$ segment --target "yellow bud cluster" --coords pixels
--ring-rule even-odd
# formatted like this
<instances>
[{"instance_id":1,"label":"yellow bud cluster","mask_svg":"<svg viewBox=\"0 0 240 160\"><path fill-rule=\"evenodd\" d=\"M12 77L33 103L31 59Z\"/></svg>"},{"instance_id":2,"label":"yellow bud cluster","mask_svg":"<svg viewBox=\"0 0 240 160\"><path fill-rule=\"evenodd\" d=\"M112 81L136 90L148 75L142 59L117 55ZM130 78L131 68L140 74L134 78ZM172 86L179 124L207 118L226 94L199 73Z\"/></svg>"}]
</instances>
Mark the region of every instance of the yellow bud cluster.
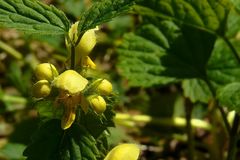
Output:
<instances>
[{"instance_id":1,"label":"yellow bud cluster","mask_svg":"<svg viewBox=\"0 0 240 160\"><path fill-rule=\"evenodd\" d=\"M58 72L54 65L53 65L49 63L44 63L40 64L36 67L35 72L34 72L36 77L39 81L36 82L33 86L33 96L37 98L42 98L46 97L50 94L51 90L51 87L50 82L53 81L56 76L58 76Z\"/></svg>"}]
</instances>

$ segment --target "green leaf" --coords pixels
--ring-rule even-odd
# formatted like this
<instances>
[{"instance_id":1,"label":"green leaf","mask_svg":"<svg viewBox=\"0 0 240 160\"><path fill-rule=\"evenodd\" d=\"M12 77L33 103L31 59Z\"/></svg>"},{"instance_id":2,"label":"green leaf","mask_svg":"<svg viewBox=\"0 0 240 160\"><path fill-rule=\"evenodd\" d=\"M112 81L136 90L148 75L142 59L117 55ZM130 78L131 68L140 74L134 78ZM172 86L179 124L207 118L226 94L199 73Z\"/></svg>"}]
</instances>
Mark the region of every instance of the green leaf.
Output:
<instances>
[{"instance_id":1,"label":"green leaf","mask_svg":"<svg viewBox=\"0 0 240 160\"><path fill-rule=\"evenodd\" d=\"M91 109L90 108L87 114L86 114L83 112L82 111L79 117L80 117L79 123L83 125L87 128L89 132L93 137L97 139L108 127L113 127L115 126L113 120L115 113L113 110L113 106L115 102L115 97L104 97L105 100L107 104L107 108L106 109L102 115L100 115L96 113Z\"/></svg>"},{"instance_id":2,"label":"green leaf","mask_svg":"<svg viewBox=\"0 0 240 160\"><path fill-rule=\"evenodd\" d=\"M217 89L226 85L233 82L239 82L240 80L240 65L235 58L231 53L231 51L224 41L221 39L219 39L216 43L211 57L208 63L207 68L207 74L210 81L213 85L215 89ZM235 40L231 42L234 43L239 43L239 42Z\"/></svg>"},{"instance_id":3,"label":"green leaf","mask_svg":"<svg viewBox=\"0 0 240 160\"><path fill-rule=\"evenodd\" d=\"M240 64L236 61L235 57L231 54L231 51L227 45L222 39L218 39L215 44L214 49L208 63L206 68L207 70L207 76L210 82L213 86L215 90L216 90L227 85L227 84L240 81ZM193 102L199 101L207 103L211 96L210 92L206 84L206 83L201 80L197 80L195 79L193 80L185 80L183 83L183 87L185 96L189 97ZM239 43L237 40L233 40L232 43L237 45ZM240 49L236 48L239 52Z\"/></svg>"},{"instance_id":4,"label":"green leaf","mask_svg":"<svg viewBox=\"0 0 240 160\"><path fill-rule=\"evenodd\" d=\"M119 62L118 66L120 69L122 75L127 78L132 86L142 86L147 87L159 84L166 84L173 81L174 77L179 78L203 78L206 74L206 65L211 53L216 37L213 35L206 32L185 26L181 26L181 27L170 21L152 18L148 17L148 22L137 30L137 35L129 34L125 36L122 45L118 48Z\"/></svg>"},{"instance_id":5,"label":"green leaf","mask_svg":"<svg viewBox=\"0 0 240 160\"><path fill-rule=\"evenodd\" d=\"M221 105L224 106L228 107L230 111L231 110L234 110L238 112L240 112L240 84L239 82L235 82L230 84L229 84L222 88L218 90L217 94L217 98L218 98Z\"/></svg>"},{"instance_id":6,"label":"green leaf","mask_svg":"<svg viewBox=\"0 0 240 160\"><path fill-rule=\"evenodd\" d=\"M39 114L40 118L47 119L53 119L51 118L61 119L61 118L63 114L63 106L59 105L60 106L55 106L53 100L39 100L34 103L34 106L37 110Z\"/></svg>"},{"instance_id":7,"label":"green leaf","mask_svg":"<svg viewBox=\"0 0 240 160\"><path fill-rule=\"evenodd\" d=\"M96 146L96 141L88 132L84 127L79 125L75 123L72 125L70 129L63 131L61 128L60 120L50 120L43 124L39 129L34 136L31 144L25 149L24 154L27 158L27 160L70 160L74 159L79 160L88 159L95 160L99 156L99 152Z\"/></svg>"},{"instance_id":8,"label":"green leaf","mask_svg":"<svg viewBox=\"0 0 240 160\"><path fill-rule=\"evenodd\" d=\"M198 0L194 1L190 0L176 0L172 1L162 0L153 0L147 1L139 0L135 9L139 14L143 15L143 23L135 33L136 34L128 34L124 37L123 42L117 50L119 57L119 69L121 74L128 79L131 86L142 86L147 87L159 84L165 84L173 81L173 79L169 79L169 77L181 79L190 78L195 78L206 79L207 75L207 64L212 52L217 35L221 37L226 33L226 23L232 4L227 0L214 0L210 1L204 0Z\"/></svg>"},{"instance_id":9,"label":"green leaf","mask_svg":"<svg viewBox=\"0 0 240 160\"><path fill-rule=\"evenodd\" d=\"M179 24L183 24L194 28L206 31L211 33L220 35L224 35L226 28L226 22L229 12L232 7L232 3L228 0L210 0L212 1L206 0L171 0L173 1L165 0L151 0L147 1L143 0L137 0L139 5L135 7L135 10L141 14L145 14L153 16L157 16L165 19L169 19Z\"/></svg>"},{"instance_id":10,"label":"green leaf","mask_svg":"<svg viewBox=\"0 0 240 160\"><path fill-rule=\"evenodd\" d=\"M58 2L60 1L57 2L60 3L60 6L63 11L68 14L70 14L76 18L80 16L82 12L86 9L87 6L83 4L85 3L85 2L81 0L61 0L63 1Z\"/></svg>"},{"instance_id":11,"label":"green leaf","mask_svg":"<svg viewBox=\"0 0 240 160\"><path fill-rule=\"evenodd\" d=\"M240 11L240 1L238 0L231 0L231 1L236 9L239 11Z\"/></svg>"},{"instance_id":12,"label":"green leaf","mask_svg":"<svg viewBox=\"0 0 240 160\"><path fill-rule=\"evenodd\" d=\"M203 80L197 79L190 79L186 80L185 79L182 83L182 85L184 92L184 96L190 98L190 100L194 103L199 101L204 103L208 103L209 101L212 97L212 95L207 85Z\"/></svg>"},{"instance_id":13,"label":"green leaf","mask_svg":"<svg viewBox=\"0 0 240 160\"><path fill-rule=\"evenodd\" d=\"M97 2L93 3L93 4L90 9L89 9L80 16L81 18L78 26L78 30L79 34L89 29L94 28L98 25L102 24L103 23L109 21L113 18L118 16L128 11L133 4L134 1L132 0L104 0Z\"/></svg>"},{"instance_id":14,"label":"green leaf","mask_svg":"<svg viewBox=\"0 0 240 160\"><path fill-rule=\"evenodd\" d=\"M124 37L124 41L117 51L119 57L118 58L118 67L122 76L126 78L127 78L128 82L130 86L140 86L149 87L155 85L162 84L166 84L173 81L175 79L162 76L160 76L161 71L163 71L163 68L160 63L159 58L161 54L164 54L164 50L156 44L140 36L129 33L131 34L126 34Z\"/></svg>"},{"instance_id":15,"label":"green leaf","mask_svg":"<svg viewBox=\"0 0 240 160\"><path fill-rule=\"evenodd\" d=\"M64 34L68 31L70 23L69 22L64 13L53 6L48 6L36 0L5 0L0 2L0 27L5 27L14 28L28 33L35 34L49 34L47 35L56 34Z\"/></svg>"},{"instance_id":16,"label":"green leaf","mask_svg":"<svg viewBox=\"0 0 240 160\"><path fill-rule=\"evenodd\" d=\"M22 160L25 158L22 155L22 153L26 146L22 144L14 143L10 143L6 144L2 149L1 147L0 153L0 157L3 158L3 157L7 159L16 160Z\"/></svg>"}]
</instances>

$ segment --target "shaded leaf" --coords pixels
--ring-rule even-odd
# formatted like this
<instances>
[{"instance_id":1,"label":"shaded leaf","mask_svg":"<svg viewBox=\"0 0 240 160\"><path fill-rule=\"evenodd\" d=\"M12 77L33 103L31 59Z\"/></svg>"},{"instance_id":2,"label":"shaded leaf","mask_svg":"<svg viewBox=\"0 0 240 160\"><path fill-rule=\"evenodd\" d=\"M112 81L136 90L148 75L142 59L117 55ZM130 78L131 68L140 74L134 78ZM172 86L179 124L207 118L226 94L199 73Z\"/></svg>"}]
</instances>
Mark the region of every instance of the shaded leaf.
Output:
<instances>
[{"instance_id":1,"label":"shaded leaf","mask_svg":"<svg viewBox=\"0 0 240 160\"><path fill-rule=\"evenodd\" d=\"M14 143L10 143L6 144L2 149L1 147L0 153L0 157L4 158L2 157L4 157L8 159L15 160L22 160L25 158L22 155L22 153L26 146L22 144Z\"/></svg>"},{"instance_id":2,"label":"shaded leaf","mask_svg":"<svg viewBox=\"0 0 240 160\"><path fill-rule=\"evenodd\" d=\"M1 27L5 27L14 28L28 33L41 34L64 34L68 31L70 23L69 22L64 13L53 6L49 6L42 3L36 0L5 0L0 2L0 25Z\"/></svg>"},{"instance_id":3,"label":"shaded leaf","mask_svg":"<svg viewBox=\"0 0 240 160\"><path fill-rule=\"evenodd\" d=\"M134 1L132 0L104 0L97 2L93 3L93 4L90 9L89 9L81 15L81 18L78 27L78 32L81 33L89 29L94 28L98 25L99 25L105 22L109 21L113 18L118 16L128 11L133 4Z\"/></svg>"},{"instance_id":4,"label":"shaded leaf","mask_svg":"<svg viewBox=\"0 0 240 160\"><path fill-rule=\"evenodd\" d=\"M113 127L115 126L113 121L114 115L115 117L115 112L113 111L113 107L114 103L111 98L104 97L105 100L107 104L107 107L103 114L100 115L96 113L91 109L90 108L87 114L86 114L83 112L81 112L79 123L83 125L87 128L89 132L93 137L97 139L108 127Z\"/></svg>"},{"instance_id":5,"label":"shaded leaf","mask_svg":"<svg viewBox=\"0 0 240 160\"><path fill-rule=\"evenodd\" d=\"M119 61L118 65L122 75L127 78L131 86L142 86L147 87L159 84L165 84L173 81L173 79L169 79L169 77L181 79L190 78L195 78L206 79L207 75L207 64L212 52L217 35L221 37L226 33L226 23L232 4L227 0L215 0L211 1L203 0L198 0L194 1L190 0L176 0L172 1L162 0L152 0L148 1L138 0L135 9L138 13L143 15L143 23L139 29L134 34L127 34L124 38L122 45L118 47Z\"/></svg>"},{"instance_id":6,"label":"shaded leaf","mask_svg":"<svg viewBox=\"0 0 240 160\"><path fill-rule=\"evenodd\" d=\"M218 98L221 105L224 106L228 107L230 111L231 110L234 110L238 112L240 112L240 84L239 82L236 82L229 84L222 88L218 90L217 98Z\"/></svg>"},{"instance_id":7,"label":"shaded leaf","mask_svg":"<svg viewBox=\"0 0 240 160\"><path fill-rule=\"evenodd\" d=\"M206 68L207 70L207 76L214 88L216 90L228 84L233 82L240 81L240 65L232 54L231 51L227 45L223 40L219 39L218 39L215 44L214 49L208 63ZM183 87L185 96L189 97L193 102L199 101L207 103L208 101L211 97L210 91L207 86L206 83L201 80L197 80L196 79L192 80L185 80L183 83ZM235 40L236 41L232 41L233 43L234 44L239 42Z\"/></svg>"},{"instance_id":8,"label":"shaded leaf","mask_svg":"<svg viewBox=\"0 0 240 160\"><path fill-rule=\"evenodd\" d=\"M161 54L164 54L164 50L160 47L149 40L146 39L140 36L129 33L124 36L124 40L122 44L118 49L117 52L119 57L118 60L118 67L120 71L121 75L128 79L129 85L132 86L140 86L149 87L155 85L162 84L166 84L173 81L174 79L162 76L160 76L161 71L163 71L163 68L160 63L159 58Z\"/></svg>"},{"instance_id":9,"label":"shaded leaf","mask_svg":"<svg viewBox=\"0 0 240 160\"><path fill-rule=\"evenodd\" d=\"M190 98L190 100L194 103L199 101L201 102L208 103L209 101L212 97L212 95L207 85L203 80L197 79L190 79L188 80L184 80L182 84L182 85L184 92L184 96Z\"/></svg>"},{"instance_id":10,"label":"shaded leaf","mask_svg":"<svg viewBox=\"0 0 240 160\"><path fill-rule=\"evenodd\" d=\"M138 4L135 8L137 12L141 14L145 14L153 16L157 16L165 19L169 19L179 24L184 24L197 29L204 30L211 33L215 34L224 35L226 27L226 21L229 13L232 7L232 3L228 0L210 0L212 1L206 0L175 0L171 1L167 0L151 0L147 1L143 0L137 0Z\"/></svg>"},{"instance_id":11,"label":"shaded leaf","mask_svg":"<svg viewBox=\"0 0 240 160\"><path fill-rule=\"evenodd\" d=\"M240 81L240 65L235 58L231 53L231 51L223 40L219 39L216 43L214 49L214 50L210 59L207 66L207 74L209 79L215 88L216 89L217 89L226 85L226 84L238 81ZM235 42L238 43L238 41Z\"/></svg>"},{"instance_id":12,"label":"shaded leaf","mask_svg":"<svg viewBox=\"0 0 240 160\"><path fill-rule=\"evenodd\" d=\"M90 135L84 127L77 124L73 124L71 128L65 131L61 129L61 124L60 120L50 120L43 124L35 134L32 143L25 149L24 154L27 158L27 160L64 160L77 159L79 160L83 159L87 159L96 160L99 155L98 149L96 147L96 142L94 138Z\"/></svg>"}]
</instances>

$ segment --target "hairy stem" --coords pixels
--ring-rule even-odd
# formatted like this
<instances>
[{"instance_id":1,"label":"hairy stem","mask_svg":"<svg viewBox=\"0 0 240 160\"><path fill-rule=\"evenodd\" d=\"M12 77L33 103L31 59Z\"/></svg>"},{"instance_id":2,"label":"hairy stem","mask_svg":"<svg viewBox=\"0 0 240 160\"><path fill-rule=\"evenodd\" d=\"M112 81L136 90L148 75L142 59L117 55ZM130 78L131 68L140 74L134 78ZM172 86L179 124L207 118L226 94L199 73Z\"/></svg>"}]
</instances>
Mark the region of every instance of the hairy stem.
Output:
<instances>
[{"instance_id":1,"label":"hairy stem","mask_svg":"<svg viewBox=\"0 0 240 160\"><path fill-rule=\"evenodd\" d=\"M219 106L218 103L215 98L216 98L216 93L214 88L211 83L208 79L209 78L206 78L204 79L208 86L210 90L214 100L215 106L220 111L221 115L222 118L227 131L230 136L230 132L231 128L229 123L227 119L227 116L222 107Z\"/></svg>"},{"instance_id":2,"label":"hairy stem","mask_svg":"<svg viewBox=\"0 0 240 160\"><path fill-rule=\"evenodd\" d=\"M231 130L230 139L229 145L228 152L227 160L235 160L236 158L236 154L237 148L236 148L238 137L238 131L240 119L239 115L236 113L234 118L233 125Z\"/></svg>"}]
</instances>

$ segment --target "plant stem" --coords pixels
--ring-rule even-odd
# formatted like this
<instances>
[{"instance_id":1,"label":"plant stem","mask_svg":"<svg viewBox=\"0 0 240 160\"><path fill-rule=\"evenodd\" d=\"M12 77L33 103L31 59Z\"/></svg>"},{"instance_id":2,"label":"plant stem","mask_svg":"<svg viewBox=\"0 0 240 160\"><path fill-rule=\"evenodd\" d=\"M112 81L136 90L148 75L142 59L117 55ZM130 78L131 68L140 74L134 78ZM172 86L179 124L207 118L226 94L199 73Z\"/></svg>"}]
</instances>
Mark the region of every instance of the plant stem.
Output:
<instances>
[{"instance_id":1,"label":"plant stem","mask_svg":"<svg viewBox=\"0 0 240 160\"><path fill-rule=\"evenodd\" d=\"M239 64L240 62L240 58L236 50L232 44L227 37L223 37L224 41L226 42L230 49L231 49L232 53L238 62Z\"/></svg>"},{"instance_id":2,"label":"plant stem","mask_svg":"<svg viewBox=\"0 0 240 160\"><path fill-rule=\"evenodd\" d=\"M23 58L21 53L16 50L7 44L2 41L0 41L0 48L4 50L9 54L15 58L19 60L21 60Z\"/></svg>"},{"instance_id":3,"label":"plant stem","mask_svg":"<svg viewBox=\"0 0 240 160\"><path fill-rule=\"evenodd\" d=\"M14 96L8 95L2 95L4 96L0 96L0 100L12 103L26 104L27 103L27 99L26 99L23 97Z\"/></svg>"},{"instance_id":4,"label":"plant stem","mask_svg":"<svg viewBox=\"0 0 240 160\"><path fill-rule=\"evenodd\" d=\"M134 115L122 113L117 113L114 119L115 123L121 125L133 127L135 127L137 123L146 123L163 126L184 127L186 127L186 119L181 117L165 118L160 118L152 117L148 115ZM192 127L196 128L200 128L206 130L211 130L212 128L211 124L208 123L208 122L198 119L191 119L191 123Z\"/></svg>"},{"instance_id":5,"label":"plant stem","mask_svg":"<svg viewBox=\"0 0 240 160\"><path fill-rule=\"evenodd\" d=\"M75 46L73 45L71 45L71 69L74 70L75 68Z\"/></svg>"},{"instance_id":6,"label":"plant stem","mask_svg":"<svg viewBox=\"0 0 240 160\"><path fill-rule=\"evenodd\" d=\"M214 88L211 83L208 79L209 78L206 78L204 79L208 86L210 90L213 97L214 102L214 106L217 107L218 110L220 111L221 115L222 118L227 131L230 136L230 132L231 128L229 123L227 119L227 116L222 107L219 106L218 103L215 98L216 97L216 93Z\"/></svg>"},{"instance_id":7,"label":"plant stem","mask_svg":"<svg viewBox=\"0 0 240 160\"><path fill-rule=\"evenodd\" d=\"M192 103L189 99L185 99L185 105L186 121L186 126L188 141L188 159L190 160L194 160L194 137L192 129L191 121L191 117L193 108L193 104Z\"/></svg>"},{"instance_id":8,"label":"plant stem","mask_svg":"<svg viewBox=\"0 0 240 160\"><path fill-rule=\"evenodd\" d=\"M238 131L240 119L239 115L236 113L234 118L233 125L231 130L230 139L228 151L228 155L227 160L235 160L236 158L236 153L237 149L236 146L238 138Z\"/></svg>"}]
</instances>

